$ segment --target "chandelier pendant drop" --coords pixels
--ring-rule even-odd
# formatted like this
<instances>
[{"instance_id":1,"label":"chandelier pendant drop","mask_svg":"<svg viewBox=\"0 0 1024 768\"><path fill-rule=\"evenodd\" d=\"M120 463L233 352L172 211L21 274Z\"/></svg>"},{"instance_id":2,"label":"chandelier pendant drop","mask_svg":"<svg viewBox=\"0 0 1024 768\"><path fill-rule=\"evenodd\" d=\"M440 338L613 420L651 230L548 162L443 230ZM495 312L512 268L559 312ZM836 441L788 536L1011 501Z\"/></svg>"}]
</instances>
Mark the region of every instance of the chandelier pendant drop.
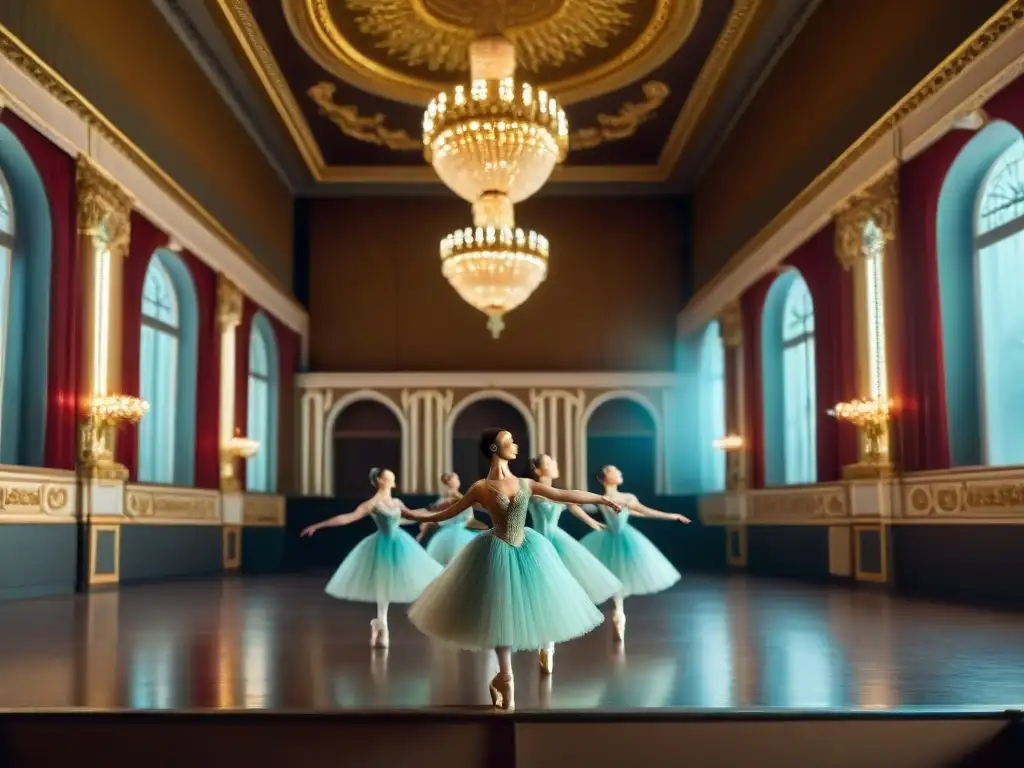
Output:
<instances>
[{"instance_id":1,"label":"chandelier pendant drop","mask_svg":"<svg viewBox=\"0 0 1024 768\"><path fill-rule=\"evenodd\" d=\"M568 123L564 112L548 93L515 81L515 46L502 36L487 36L474 41L469 49L471 84L440 93L426 109L423 125L424 154L444 184L473 207L473 227L457 230L440 241L441 272L464 301L488 316L488 328L496 339L504 327L504 315L524 303L547 276L548 242L541 234L515 227L514 204L532 196L547 182L556 165L566 158L568 147Z\"/></svg>"}]
</instances>

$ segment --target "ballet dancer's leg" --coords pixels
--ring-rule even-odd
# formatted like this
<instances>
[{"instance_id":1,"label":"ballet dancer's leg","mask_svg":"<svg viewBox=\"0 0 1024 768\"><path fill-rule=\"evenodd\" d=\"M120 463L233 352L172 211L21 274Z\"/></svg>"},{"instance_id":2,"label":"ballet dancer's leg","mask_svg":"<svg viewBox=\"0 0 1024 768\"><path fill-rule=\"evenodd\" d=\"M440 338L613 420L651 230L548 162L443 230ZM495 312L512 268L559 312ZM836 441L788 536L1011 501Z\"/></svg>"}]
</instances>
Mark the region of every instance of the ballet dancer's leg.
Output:
<instances>
[{"instance_id":1,"label":"ballet dancer's leg","mask_svg":"<svg viewBox=\"0 0 1024 768\"><path fill-rule=\"evenodd\" d=\"M389 645L389 633L387 621L387 614L389 605L387 602L377 603L377 618L371 621L371 646L379 648L387 648Z\"/></svg>"},{"instance_id":2,"label":"ballet dancer's leg","mask_svg":"<svg viewBox=\"0 0 1024 768\"><path fill-rule=\"evenodd\" d=\"M514 686L511 662L511 649L507 647L494 648L500 670L490 683L489 689L493 705L500 709L510 710L514 709Z\"/></svg>"},{"instance_id":3,"label":"ballet dancer's leg","mask_svg":"<svg viewBox=\"0 0 1024 768\"><path fill-rule=\"evenodd\" d=\"M615 640L620 642L624 640L626 621L623 604L625 597L621 594L613 596L613 604L612 625Z\"/></svg>"},{"instance_id":4,"label":"ballet dancer's leg","mask_svg":"<svg viewBox=\"0 0 1024 768\"><path fill-rule=\"evenodd\" d=\"M538 656L541 673L545 675L549 675L553 673L553 656L555 649L555 643L551 643L539 651Z\"/></svg>"}]
</instances>

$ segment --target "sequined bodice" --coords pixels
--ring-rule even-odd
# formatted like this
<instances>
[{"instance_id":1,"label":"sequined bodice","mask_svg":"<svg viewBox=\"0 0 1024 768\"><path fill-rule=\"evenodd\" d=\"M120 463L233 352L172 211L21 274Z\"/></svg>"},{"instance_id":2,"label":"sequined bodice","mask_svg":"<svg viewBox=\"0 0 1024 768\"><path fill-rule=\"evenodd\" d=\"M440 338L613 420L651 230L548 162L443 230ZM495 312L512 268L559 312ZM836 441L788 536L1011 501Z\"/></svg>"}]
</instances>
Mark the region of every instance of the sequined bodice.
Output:
<instances>
[{"instance_id":1,"label":"sequined bodice","mask_svg":"<svg viewBox=\"0 0 1024 768\"><path fill-rule=\"evenodd\" d=\"M465 526L473 516L473 511L471 507L453 517L439 522L438 525L443 527L454 524L458 526ZM451 499L451 497L439 497L436 502L436 506L446 505Z\"/></svg>"},{"instance_id":2,"label":"sequined bodice","mask_svg":"<svg viewBox=\"0 0 1024 768\"><path fill-rule=\"evenodd\" d=\"M371 512L371 516L380 533L385 534L390 534L395 532L399 527L401 519L401 511L397 508L390 508L377 504Z\"/></svg>"},{"instance_id":3,"label":"sequined bodice","mask_svg":"<svg viewBox=\"0 0 1024 768\"><path fill-rule=\"evenodd\" d=\"M520 546L525 538L525 525L527 513L531 497L528 484L525 479L519 479L519 489L510 499L491 485L490 487L495 498L495 503L489 511L492 518L494 535L512 546Z\"/></svg>"},{"instance_id":4,"label":"sequined bodice","mask_svg":"<svg viewBox=\"0 0 1024 768\"><path fill-rule=\"evenodd\" d=\"M542 535L548 536L551 530L557 527L560 516L566 506L538 496L532 495L529 502L529 509L533 528Z\"/></svg>"}]
</instances>

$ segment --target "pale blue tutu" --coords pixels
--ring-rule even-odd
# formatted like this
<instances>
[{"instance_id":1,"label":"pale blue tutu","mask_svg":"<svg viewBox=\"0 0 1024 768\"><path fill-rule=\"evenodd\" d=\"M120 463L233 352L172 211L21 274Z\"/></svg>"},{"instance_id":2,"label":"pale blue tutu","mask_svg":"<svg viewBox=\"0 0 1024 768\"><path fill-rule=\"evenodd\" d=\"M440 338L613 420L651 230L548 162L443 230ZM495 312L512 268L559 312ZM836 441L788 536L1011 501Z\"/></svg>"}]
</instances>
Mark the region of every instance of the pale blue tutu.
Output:
<instances>
[{"instance_id":1,"label":"pale blue tutu","mask_svg":"<svg viewBox=\"0 0 1024 768\"><path fill-rule=\"evenodd\" d=\"M649 539L630 525L628 509L624 507L618 514L602 509L607 526L607 530L589 532L580 543L610 570L623 584L623 596L650 594L666 590L680 580L681 576L677 570Z\"/></svg>"},{"instance_id":2,"label":"pale blue tutu","mask_svg":"<svg viewBox=\"0 0 1024 768\"><path fill-rule=\"evenodd\" d=\"M360 542L343 561L324 589L327 594L338 599L374 603L410 603L417 599L430 582L442 571L441 566L405 531L399 527L400 512L379 507L372 510L371 515L379 530Z\"/></svg>"},{"instance_id":3,"label":"pale blue tutu","mask_svg":"<svg viewBox=\"0 0 1024 768\"><path fill-rule=\"evenodd\" d=\"M543 536L524 527L530 493L524 481L520 481L520 490L506 505L502 515L492 515L496 527L474 538L426 589L409 611L410 620L421 632L465 649L479 650L506 647L516 650L536 650L583 635L601 623L604 617L584 590L563 564L552 544Z\"/></svg>"},{"instance_id":4,"label":"pale blue tutu","mask_svg":"<svg viewBox=\"0 0 1024 768\"><path fill-rule=\"evenodd\" d=\"M594 603L600 604L623 591L623 584L609 569L579 542L558 526L558 520L565 506L537 496L532 496L529 507L532 523L535 530L546 537L552 544L566 568L583 588Z\"/></svg>"},{"instance_id":5,"label":"pale blue tutu","mask_svg":"<svg viewBox=\"0 0 1024 768\"><path fill-rule=\"evenodd\" d=\"M464 526L473 517L472 509L468 509L454 517L440 523L440 528L430 539L427 544L426 551L430 556L440 564L445 565L480 533L480 529L469 529Z\"/></svg>"}]
</instances>

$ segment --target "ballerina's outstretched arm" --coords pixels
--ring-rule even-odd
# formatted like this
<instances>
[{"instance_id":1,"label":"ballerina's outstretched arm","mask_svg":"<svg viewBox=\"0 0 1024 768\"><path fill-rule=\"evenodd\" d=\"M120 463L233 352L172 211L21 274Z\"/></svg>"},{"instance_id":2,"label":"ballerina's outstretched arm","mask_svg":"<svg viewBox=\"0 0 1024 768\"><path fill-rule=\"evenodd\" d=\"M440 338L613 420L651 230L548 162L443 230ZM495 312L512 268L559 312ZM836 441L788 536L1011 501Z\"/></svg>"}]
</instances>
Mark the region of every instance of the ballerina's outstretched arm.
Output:
<instances>
[{"instance_id":1,"label":"ballerina's outstretched arm","mask_svg":"<svg viewBox=\"0 0 1024 768\"><path fill-rule=\"evenodd\" d=\"M591 504L607 506L617 511L621 508L621 504L605 496L583 491L558 489L532 480L528 480L529 487L532 494L553 501L569 504Z\"/></svg>"},{"instance_id":2,"label":"ballerina's outstretched arm","mask_svg":"<svg viewBox=\"0 0 1024 768\"><path fill-rule=\"evenodd\" d=\"M409 509L401 499L395 499L397 505L402 514L402 517L399 522L399 525L411 525L419 523L420 521L406 516L406 513L410 511Z\"/></svg>"},{"instance_id":3,"label":"ballerina's outstretched arm","mask_svg":"<svg viewBox=\"0 0 1024 768\"><path fill-rule=\"evenodd\" d=\"M637 516L655 519L673 520L685 523L691 523L690 519L680 514L672 513L668 513L652 509L640 503L636 496L632 494L627 494L624 499L625 503L631 513Z\"/></svg>"},{"instance_id":4,"label":"ballerina's outstretched arm","mask_svg":"<svg viewBox=\"0 0 1024 768\"><path fill-rule=\"evenodd\" d=\"M597 521L580 506L576 504L569 504L568 508L571 513L587 525L594 530L602 530L606 528L605 525Z\"/></svg>"},{"instance_id":5,"label":"ballerina's outstretched arm","mask_svg":"<svg viewBox=\"0 0 1024 768\"><path fill-rule=\"evenodd\" d=\"M454 517L472 505L482 503L482 493L480 489L480 481L472 486L466 494L459 498L453 500L449 503L434 510L422 509L412 510L404 509L402 514L412 520L423 522L440 522Z\"/></svg>"},{"instance_id":6,"label":"ballerina's outstretched arm","mask_svg":"<svg viewBox=\"0 0 1024 768\"><path fill-rule=\"evenodd\" d=\"M340 514L304 528L300 535L304 537L311 536L317 531L323 528L343 526L353 523L367 516L373 506L368 500L359 505L353 512Z\"/></svg>"}]
</instances>

